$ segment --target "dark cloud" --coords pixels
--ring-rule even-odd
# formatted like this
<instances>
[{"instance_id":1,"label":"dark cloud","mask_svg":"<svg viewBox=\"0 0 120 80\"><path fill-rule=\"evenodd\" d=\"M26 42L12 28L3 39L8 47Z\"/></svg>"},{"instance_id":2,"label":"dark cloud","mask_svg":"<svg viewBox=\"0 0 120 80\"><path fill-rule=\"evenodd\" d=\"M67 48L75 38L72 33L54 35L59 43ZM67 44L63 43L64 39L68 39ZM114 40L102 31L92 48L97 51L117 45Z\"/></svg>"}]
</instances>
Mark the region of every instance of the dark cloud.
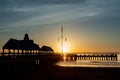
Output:
<instances>
[{"instance_id":1,"label":"dark cloud","mask_svg":"<svg viewBox=\"0 0 120 80\"><path fill-rule=\"evenodd\" d=\"M5 12L0 12L0 25L6 25L11 26L8 24L15 23L18 21L25 20L25 19L29 19L34 16L36 15L32 15L32 12L31 14L22 12L15 12L11 11L7 11Z\"/></svg>"},{"instance_id":2,"label":"dark cloud","mask_svg":"<svg viewBox=\"0 0 120 80\"><path fill-rule=\"evenodd\" d=\"M76 22L77 18L79 18L79 20L85 22L83 21L90 20L89 22L93 22L91 21L94 20L94 22L103 24L100 20L102 21L102 19L105 20L104 18L106 17L106 20L108 16L108 20L109 22L109 18L113 17L112 19L113 22L115 22L115 18L114 17L120 17L120 6L119 8L120 1L118 0L109 0L109 2L106 0L0 0L0 25L5 25L11 23L15 23L20 21L24 21L31 20L33 18L39 17L38 18L42 16L42 17L47 16L51 16L51 17L47 17L46 17L46 21L48 20L47 18L50 20L53 20L51 19L50 18L56 18L56 16L52 16L49 14L52 13L54 14L52 15L60 14L56 12L64 13L61 15L57 15L58 20L63 17L66 21L71 19L71 21ZM65 6L58 8L60 7L52 6L52 7L49 5L58 5L60 4L64 5L71 4L68 8L64 7ZM41 8L41 5L47 5L47 8L46 6ZM75 6L76 7L71 7L71 5ZM82 5L78 5L81 3L82 3ZM78 4L77 6L75 5ZM68 13L67 11L68 9ZM39 18L38 20L40 20ZM34 21L36 21L35 19Z\"/></svg>"},{"instance_id":3,"label":"dark cloud","mask_svg":"<svg viewBox=\"0 0 120 80\"><path fill-rule=\"evenodd\" d=\"M34 17L37 16L38 13L42 15L43 14L47 14L42 12L46 11L43 9L38 9L41 11L34 11L34 10L29 12L28 9L32 10L31 9L31 8L36 9L36 6L40 7L42 5L50 5L65 4L73 4L78 3L82 3L86 0L0 0L0 19L1 17L0 22L1 25L7 23L7 24L10 23L14 22L15 24L15 22L20 20L29 19L33 17L34 15Z\"/></svg>"},{"instance_id":4,"label":"dark cloud","mask_svg":"<svg viewBox=\"0 0 120 80\"><path fill-rule=\"evenodd\" d=\"M31 7L29 6L35 6L46 5L59 4L69 4L82 3L86 1L87 0L0 0L0 7L6 7L4 6L9 7L17 7L15 6L20 7L27 6Z\"/></svg>"},{"instance_id":5,"label":"dark cloud","mask_svg":"<svg viewBox=\"0 0 120 80\"><path fill-rule=\"evenodd\" d=\"M39 0L34 0L36 1L30 0L26 0L26 2L31 2L41 4L69 4L82 3L86 1L87 0L41 0L43 1Z\"/></svg>"}]
</instances>

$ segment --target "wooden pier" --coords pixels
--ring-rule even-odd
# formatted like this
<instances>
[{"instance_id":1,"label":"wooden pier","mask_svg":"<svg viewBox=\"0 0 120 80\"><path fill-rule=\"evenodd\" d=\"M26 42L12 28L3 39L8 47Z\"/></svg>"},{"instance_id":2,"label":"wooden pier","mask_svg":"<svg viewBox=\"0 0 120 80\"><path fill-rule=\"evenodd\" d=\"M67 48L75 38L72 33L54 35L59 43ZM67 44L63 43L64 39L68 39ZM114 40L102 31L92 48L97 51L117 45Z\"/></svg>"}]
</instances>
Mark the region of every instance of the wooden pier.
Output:
<instances>
[{"instance_id":1,"label":"wooden pier","mask_svg":"<svg viewBox=\"0 0 120 80\"><path fill-rule=\"evenodd\" d=\"M2 50L3 50L1 54L0 55L0 63L6 63L4 64L8 63L7 64L11 63L9 64L16 63L14 64L22 63L29 64L27 63L34 64L38 64L44 62L46 63L58 61L56 60L59 59L60 56L56 54L54 54L54 50L50 47L49 46L45 46L45 45L41 47L39 47L39 45L34 42L34 40L29 39L29 35L26 33L23 38L23 40L19 40L11 38L4 44L6 45L3 45Z\"/></svg>"},{"instance_id":2,"label":"wooden pier","mask_svg":"<svg viewBox=\"0 0 120 80\"><path fill-rule=\"evenodd\" d=\"M118 54L116 53L88 53L90 54L86 53L88 54L85 53L83 54L68 54L67 56L67 60L73 61L80 60L93 60L106 61L117 61L118 59Z\"/></svg>"},{"instance_id":3,"label":"wooden pier","mask_svg":"<svg viewBox=\"0 0 120 80\"><path fill-rule=\"evenodd\" d=\"M11 65L18 66L18 64L22 66L23 65L31 65L29 66L33 65L37 65L48 64L53 64L58 61L60 61L61 57L62 58L59 54L55 54L50 52L41 52L37 53L0 53L1 57L0 55L0 64L5 65L3 64L7 65Z\"/></svg>"}]
</instances>

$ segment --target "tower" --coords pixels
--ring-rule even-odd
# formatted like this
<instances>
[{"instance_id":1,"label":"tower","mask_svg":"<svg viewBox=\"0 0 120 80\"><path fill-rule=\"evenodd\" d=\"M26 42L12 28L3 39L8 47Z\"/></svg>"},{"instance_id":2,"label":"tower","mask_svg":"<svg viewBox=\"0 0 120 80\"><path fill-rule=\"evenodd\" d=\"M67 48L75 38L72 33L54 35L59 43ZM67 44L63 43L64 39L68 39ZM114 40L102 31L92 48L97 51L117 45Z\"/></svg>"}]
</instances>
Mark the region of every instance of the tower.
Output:
<instances>
[{"instance_id":1,"label":"tower","mask_svg":"<svg viewBox=\"0 0 120 80\"><path fill-rule=\"evenodd\" d=\"M25 41L29 40L29 35L26 33L24 37L24 39Z\"/></svg>"}]
</instances>

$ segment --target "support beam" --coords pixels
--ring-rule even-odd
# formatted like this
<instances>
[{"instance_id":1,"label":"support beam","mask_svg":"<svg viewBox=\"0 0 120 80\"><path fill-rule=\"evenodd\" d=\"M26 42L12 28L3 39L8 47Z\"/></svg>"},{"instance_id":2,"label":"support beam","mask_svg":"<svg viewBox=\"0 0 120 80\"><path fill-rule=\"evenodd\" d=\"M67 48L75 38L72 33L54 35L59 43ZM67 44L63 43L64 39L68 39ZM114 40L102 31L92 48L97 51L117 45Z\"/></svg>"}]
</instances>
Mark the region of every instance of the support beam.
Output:
<instances>
[{"instance_id":1,"label":"support beam","mask_svg":"<svg viewBox=\"0 0 120 80\"><path fill-rule=\"evenodd\" d=\"M4 56L4 50L3 48L2 56Z\"/></svg>"}]
</instances>

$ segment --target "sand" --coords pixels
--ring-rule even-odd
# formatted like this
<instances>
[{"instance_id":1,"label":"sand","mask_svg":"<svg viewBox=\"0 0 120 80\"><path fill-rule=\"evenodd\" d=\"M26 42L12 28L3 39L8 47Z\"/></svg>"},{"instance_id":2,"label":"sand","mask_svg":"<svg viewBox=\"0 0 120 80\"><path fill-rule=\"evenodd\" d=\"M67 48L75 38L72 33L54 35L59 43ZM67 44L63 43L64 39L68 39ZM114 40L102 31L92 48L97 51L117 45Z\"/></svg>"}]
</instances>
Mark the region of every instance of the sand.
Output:
<instances>
[{"instance_id":1,"label":"sand","mask_svg":"<svg viewBox=\"0 0 120 80\"><path fill-rule=\"evenodd\" d=\"M0 76L1 80L9 80L7 79L14 80L120 80L120 68L100 68L84 67L62 67L54 65L54 63L56 59L55 57L52 61L51 59L51 57L49 61L49 59L44 59L43 62L38 65L32 64L28 64L24 63L26 64L10 63L11 64L0 63Z\"/></svg>"},{"instance_id":2,"label":"sand","mask_svg":"<svg viewBox=\"0 0 120 80\"><path fill-rule=\"evenodd\" d=\"M20 66L22 67L18 69L15 67L6 65L6 67L0 69L1 77L1 78L5 78L3 80L7 79L18 80L120 80L120 68L99 68L83 67L63 67L57 66L50 64L42 64L38 65L28 65Z\"/></svg>"}]
</instances>

